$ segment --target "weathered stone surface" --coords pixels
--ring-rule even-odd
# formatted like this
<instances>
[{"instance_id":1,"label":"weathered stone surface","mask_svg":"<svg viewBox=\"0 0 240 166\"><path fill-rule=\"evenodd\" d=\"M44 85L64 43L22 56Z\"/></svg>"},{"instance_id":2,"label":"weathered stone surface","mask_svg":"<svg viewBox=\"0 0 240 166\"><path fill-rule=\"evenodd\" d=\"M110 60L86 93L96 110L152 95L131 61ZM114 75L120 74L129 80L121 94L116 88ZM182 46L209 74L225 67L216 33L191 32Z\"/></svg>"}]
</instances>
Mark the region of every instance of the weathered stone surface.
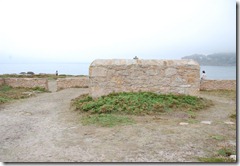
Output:
<instances>
[{"instance_id":1,"label":"weathered stone surface","mask_svg":"<svg viewBox=\"0 0 240 166\"><path fill-rule=\"evenodd\" d=\"M90 93L92 97L99 97L103 95L106 95L112 92L130 92L147 91L159 93L168 93L196 95L198 93L200 85L200 74L199 70L200 70L199 64L192 60L141 60L116 59L112 60L96 60L91 63L89 70L89 83Z\"/></svg>"},{"instance_id":2,"label":"weathered stone surface","mask_svg":"<svg viewBox=\"0 0 240 166\"><path fill-rule=\"evenodd\" d=\"M6 84L13 87L19 87L32 88L37 87L46 88L44 89L48 90L48 81L47 79L39 78L4 78L5 82L5 84Z\"/></svg>"},{"instance_id":3,"label":"weathered stone surface","mask_svg":"<svg viewBox=\"0 0 240 166\"><path fill-rule=\"evenodd\" d=\"M203 80L201 81L200 90L236 90L236 80Z\"/></svg>"},{"instance_id":4,"label":"weathered stone surface","mask_svg":"<svg viewBox=\"0 0 240 166\"><path fill-rule=\"evenodd\" d=\"M70 78L58 78L57 81L57 90L69 88L87 88L89 85L89 78L87 77L72 77Z\"/></svg>"}]
</instances>

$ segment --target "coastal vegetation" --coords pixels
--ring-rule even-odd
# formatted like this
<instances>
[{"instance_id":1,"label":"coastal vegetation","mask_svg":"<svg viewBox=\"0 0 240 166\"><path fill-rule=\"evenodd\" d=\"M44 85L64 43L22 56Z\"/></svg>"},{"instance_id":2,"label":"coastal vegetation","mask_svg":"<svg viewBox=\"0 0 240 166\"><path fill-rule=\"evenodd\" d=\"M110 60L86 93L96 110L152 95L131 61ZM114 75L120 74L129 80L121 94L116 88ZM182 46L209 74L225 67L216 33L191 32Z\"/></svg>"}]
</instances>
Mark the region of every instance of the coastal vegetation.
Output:
<instances>
[{"instance_id":1,"label":"coastal vegetation","mask_svg":"<svg viewBox=\"0 0 240 166\"><path fill-rule=\"evenodd\" d=\"M236 162L236 161L230 158L225 157L221 156L217 156L219 157L202 157L198 158L200 162L213 163L225 163L232 162Z\"/></svg>"},{"instance_id":2,"label":"coastal vegetation","mask_svg":"<svg viewBox=\"0 0 240 166\"><path fill-rule=\"evenodd\" d=\"M202 162L207 162L209 163L214 162L212 163L216 162L214 163L218 162L220 163L221 162L236 162L236 161L229 157L232 155L236 155L236 153L234 149L232 148L222 147L224 148L222 148L218 150L217 150L216 154L210 157L199 157L198 160Z\"/></svg>"},{"instance_id":3,"label":"coastal vegetation","mask_svg":"<svg viewBox=\"0 0 240 166\"><path fill-rule=\"evenodd\" d=\"M195 112L213 105L213 103L209 100L193 96L185 95L162 94L158 94L150 92L123 92L119 93L112 93L106 96L104 96L94 99L88 95L83 95L73 100L73 106L85 115L81 120L86 124L85 122L88 121L87 125L91 123L96 124L95 122L99 122L100 125L102 120L106 122L115 116L130 115L135 115L139 116L148 115L157 115L169 113L176 111L183 111L192 119L196 118ZM92 120L85 120L88 119L95 119L94 122Z\"/></svg>"},{"instance_id":4,"label":"coastal vegetation","mask_svg":"<svg viewBox=\"0 0 240 166\"><path fill-rule=\"evenodd\" d=\"M76 77L84 77L84 75L71 75L61 74L57 76L54 74L47 74L41 73L43 74L4 74L0 75L0 78L46 78L50 80L56 80L58 78Z\"/></svg>"},{"instance_id":5,"label":"coastal vegetation","mask_svg":"<svg viewBox=\"0 0 240 166\"><path fill-rule=\"evenodd\" d=\"M39 87L31 88L14 88L10 86L6 85L1 85L0 88L0 104L1 104L15 100L20 99L27 98L32 96L36 93L48 92L43 88Z\"/></svg>"}]
</instances>

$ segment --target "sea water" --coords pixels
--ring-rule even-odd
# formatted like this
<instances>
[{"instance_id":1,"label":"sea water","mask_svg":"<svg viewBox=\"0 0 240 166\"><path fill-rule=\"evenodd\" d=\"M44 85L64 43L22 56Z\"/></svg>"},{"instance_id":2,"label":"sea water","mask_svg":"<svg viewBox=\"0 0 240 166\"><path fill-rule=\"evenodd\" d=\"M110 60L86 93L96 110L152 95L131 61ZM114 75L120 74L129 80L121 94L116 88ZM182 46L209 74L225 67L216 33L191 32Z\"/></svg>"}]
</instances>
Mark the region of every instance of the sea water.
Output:
<instances>
[{"instance_id":1,"label":"sea water","mask_svg":"<svg viewBox=\"0 0 240 166\"><path fill-rule=\"evenodd\" d=\"M203 70L204 70L207 77L206 78L206 79L219 80L236 80L236 66L200 66L200 76Z\"/></svg>"},{"instance_id":2,"label":"sea water","mask_svg":"<svg viewBox=\"0 0 240 166\"><path fill-rule=\"evenodd\" d=\"M44 73L51 74L55 74L55 73L57 69L59 74L80 75L89 75L89 70L90 62L88 63L68 63L40 64L0 64L0 74L14 74L12 73L18 74L21 72L26 72L31 71L35 73L35 74ZM200 69L200 73L201 73L203 69L206 73L207 77L207 79L228 80L236 80L236 66L201 66Z\"/></svg>"},{"instance_id":3,"label":"sea water","mask_svg":"<svg viewBox=\"0 0 240 166\"><path fill-rule=\"evenodd\" d=\"M35 74L44 73L51 74L55 74L56 71L58 71L58 74L79 75L88 75L88 74L90 63L56 63L52 64L48 63L49 64L0 64L0 74L14 74L12 73L18 74L21 72L26 72L31 71L35 73Z\"/></svg>"}]
</instances>

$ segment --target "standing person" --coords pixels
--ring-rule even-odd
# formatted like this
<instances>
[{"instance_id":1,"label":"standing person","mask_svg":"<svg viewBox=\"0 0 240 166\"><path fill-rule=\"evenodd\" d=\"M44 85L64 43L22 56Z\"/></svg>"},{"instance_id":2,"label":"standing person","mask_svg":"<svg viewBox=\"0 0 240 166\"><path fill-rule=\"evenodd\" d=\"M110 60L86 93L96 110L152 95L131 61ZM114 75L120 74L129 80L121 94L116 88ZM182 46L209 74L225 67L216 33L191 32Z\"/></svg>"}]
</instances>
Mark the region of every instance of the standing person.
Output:
<instances>
[{"instance_id":1,"label":"standing person","mask_svg":"<svg viewBox=\"0 0 240 166\"><path fill-rule=\"evenodd\" d=\"M133 59L138 60L139 59L136 55Z\"/></svg>"},{"instance_id":2,"label":"standing person","mask_svg":"<svg viewBox=\"0 0 240 166\"><path fill-rule=\"evenodd\" d=\"M201 80L205 80L206 78L206 74L204 70L202 71Z\"/></svg>"},{"instance_id":3,"label":"standing person","mask_svg":"<svg viewBox=\"0 0 240 166\"><path fill-rule=\"evenodd\" d=\"M56 76L58 76L58 69L56 72Z\"/></svg>"}]
</instances>

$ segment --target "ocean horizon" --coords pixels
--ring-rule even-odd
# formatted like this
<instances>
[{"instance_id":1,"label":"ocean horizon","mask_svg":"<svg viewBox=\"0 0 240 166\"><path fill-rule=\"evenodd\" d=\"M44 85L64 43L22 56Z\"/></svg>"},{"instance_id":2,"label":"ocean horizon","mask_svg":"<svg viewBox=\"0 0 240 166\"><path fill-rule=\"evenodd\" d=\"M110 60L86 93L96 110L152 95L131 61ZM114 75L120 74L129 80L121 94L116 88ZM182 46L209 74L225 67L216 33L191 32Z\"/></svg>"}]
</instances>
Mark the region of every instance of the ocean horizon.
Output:
<instances>
[{"instance_id":1,"label":"ocean horizon","mask_svg":"<svg viewBox=\"0 0 240 166\"><path fill-rule=\"evenodd\" d=\"M85 62L83 63L46 63L26 64L9 64L11 63L5 64L0 64L0 74L18 74L22 72L28 72L30 71L35 73L36 74L43 73L50 74L54 74L57 70L60 76L60 74L73 75L89 75L89 67L91 63L92 62ZM203 70L206 72L207 78L207 79L226 80L236 80L236 66L200 66L200 75Z\"/></svg>"}]
</instances>

